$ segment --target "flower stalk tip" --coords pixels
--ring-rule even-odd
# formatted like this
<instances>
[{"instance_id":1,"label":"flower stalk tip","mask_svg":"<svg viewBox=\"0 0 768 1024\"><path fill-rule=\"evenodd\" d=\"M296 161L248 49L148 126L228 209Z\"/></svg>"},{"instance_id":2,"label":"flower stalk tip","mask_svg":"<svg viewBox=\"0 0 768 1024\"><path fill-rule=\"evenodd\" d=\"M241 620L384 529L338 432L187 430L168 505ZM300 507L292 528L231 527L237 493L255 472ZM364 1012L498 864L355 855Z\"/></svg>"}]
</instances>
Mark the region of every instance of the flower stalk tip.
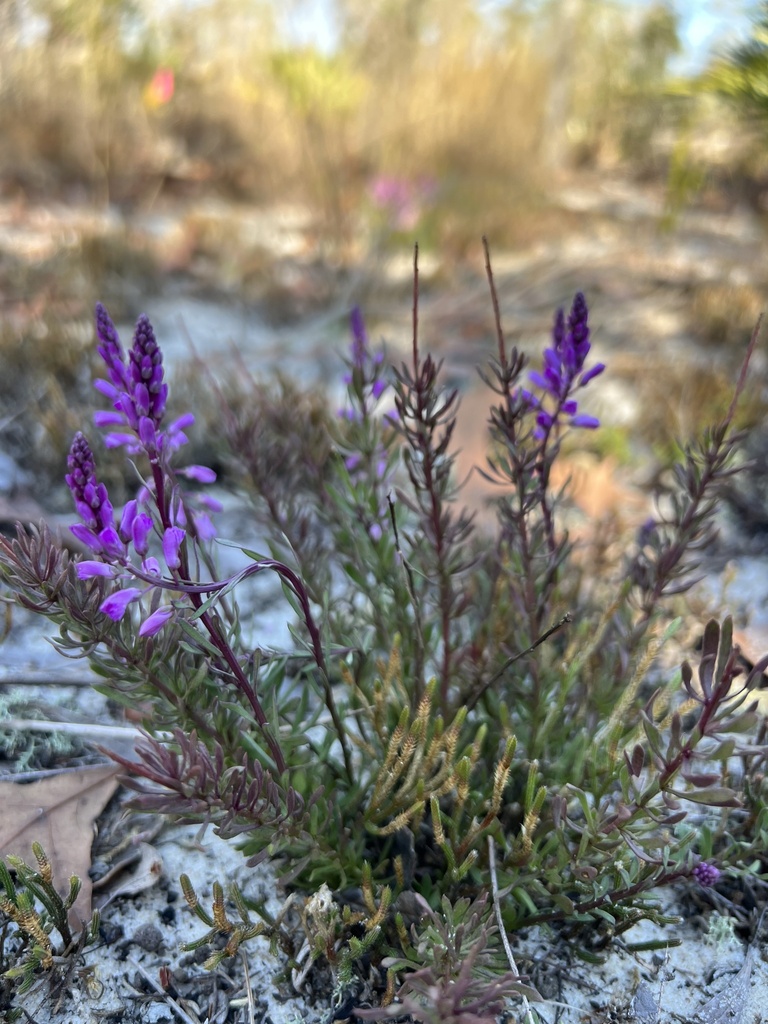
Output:
<instances>
[{"instance_id":1,"label":"flower stalk tip","mask_svg":"<svg viewBox=\"0 0 768 1024\"><path fill-rule=\"evenodd\" d=\"M713 886L718 880L721 874L720 870L714 865L702 861L694 867L692 874L695 880L703 887L707 888Z\"/></svg>"},{"instance_id":2,"label":"flower stalk tip","mask_svg":"<svg viewBox=\"0 0 768 1024\"><path fill-rule=\"evenodd\" d=\"M535 436L542 441L563 422L568 426L586 429L596 429L600 424L596 417L578 412L578 402L572 396L574 391L585 386L604 371L605 365L599 362L586 371L584 365L591 348L587 302L582 292L576 292L567 321L563 308L557 310L552 333L552 345L544 350L542 371L530 371L529 380L548 397L551 411L543 407L541 399L522 388L518 392L532 409L537 409Z\"/></svg>"}]
</instances>

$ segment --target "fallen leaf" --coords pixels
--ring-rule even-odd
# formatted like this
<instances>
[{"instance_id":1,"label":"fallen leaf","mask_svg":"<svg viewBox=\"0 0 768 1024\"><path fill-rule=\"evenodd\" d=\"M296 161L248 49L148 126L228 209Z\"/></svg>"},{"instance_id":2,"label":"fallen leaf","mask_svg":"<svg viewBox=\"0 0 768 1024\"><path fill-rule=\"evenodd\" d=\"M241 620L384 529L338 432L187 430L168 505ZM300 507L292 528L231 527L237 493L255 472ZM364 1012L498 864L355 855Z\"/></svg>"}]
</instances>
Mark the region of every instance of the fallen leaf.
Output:
<instances>
[{"instance_id":1,"label":"fallen leaf","mask_svg":"<svg viewBox=\"0 0 768 1024\"><path fill-rule=\"evenodd\" d=\"M641 982L636 991L631 1004L630 1011L633 1015L630 1019L638 1024L658 1024L659 1006L650 988L645 982Z\"/></svg>"},{"instance_id":2,"label":"fallen leaf","mask_svg":"<svg viewBox=\"0 0 768 1024\"><path fill-rule=\"evenodd\" d=\"M58 891L67 893L70 875L77 875L82 881L81 890L70 912L70 925L79 930L91 917L92 884L88 874L91 863L91 847L94 834L94 822L116 790L118 783L117 775L123 769L114 765L97 765L68 770L28 783L0 782L0 856L15 855L34 867L32 843L36 841L41 844L52 864L54 883Z\"/></svg>"},{"instance_id":3,"label":"fallen leaf","mask_svg":"<svg viewBox=\"0 0 768 1024\"><path fill-rule=\"evenodd\" d=\"M751 946L747 952L744 963L739 971L722 990L696 1010L694 1014L694 1021L698 1024L742 1024L749 994L749 985L753 962L753 951Z\"/></svg>"}]
</instances>

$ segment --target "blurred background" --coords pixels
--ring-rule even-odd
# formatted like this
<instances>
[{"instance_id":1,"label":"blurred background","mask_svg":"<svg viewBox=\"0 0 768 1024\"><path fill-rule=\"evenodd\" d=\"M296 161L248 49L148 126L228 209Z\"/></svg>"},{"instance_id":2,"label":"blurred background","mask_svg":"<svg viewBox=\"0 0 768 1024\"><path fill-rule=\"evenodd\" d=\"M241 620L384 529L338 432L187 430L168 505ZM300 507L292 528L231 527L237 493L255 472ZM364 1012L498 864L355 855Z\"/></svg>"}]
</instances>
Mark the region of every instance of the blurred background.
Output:
<instances>
[{"instance_id":1,"label":"blurred background","mask_svg":"<svg viewBox=\"0 0 768 1024\"><path fill-rule=\"evenodd\" d=\"M135 316L147 311L181 387L194 389L191 351L212 363L286 375L302 384L336 384L350 306L363 306L374 338L386 337L393 357L408 349L413 243L420 242L423 341L446 360L447 380L464 388L473 420L475 365L494 353L493 324L484 275L481 236L489 237L508 336L537 358L556 307L583 289L592 308L596 356L610 365L602 390L600 455L625 461L639 442L667 458L669 430L687 437L728 400L728 385L768 291L765 233L768 197L768 4L710 0L163 0L0 0L0 451L8 461L0 492L44 490L60 479L69 439L92 407L93 304L104 301L128 341ZM747 419L763 417L765 366L761 356ZM469 435L466 458L478 456Z\"/></svg>"}]
</instances>

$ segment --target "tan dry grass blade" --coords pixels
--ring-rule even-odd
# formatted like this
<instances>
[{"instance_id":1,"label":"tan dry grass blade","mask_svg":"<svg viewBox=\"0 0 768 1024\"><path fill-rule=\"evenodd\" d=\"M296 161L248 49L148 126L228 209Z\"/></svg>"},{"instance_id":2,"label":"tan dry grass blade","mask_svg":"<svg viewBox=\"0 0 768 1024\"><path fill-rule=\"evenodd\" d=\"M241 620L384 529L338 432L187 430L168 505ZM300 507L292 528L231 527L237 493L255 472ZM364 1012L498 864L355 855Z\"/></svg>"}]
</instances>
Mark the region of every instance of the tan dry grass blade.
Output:
<instances>
[{"instance_id":1,"label":"tan dry grass blade","mask_svg":"<svg viewBox=\"0 0 768 1024\"><path fill-rule=\"evenodd\" d=\"M93 823L117 789L119 767L114 765L98 765L69 770L25 784L11 781L0 783L0 856L15 855L32 864L32 843L36 841L41 844L52 864L54 884L59 892L67 893L70 875L77 875L82 881L81 890L70 912L70 925L79 930L91 917L92 884L88 873L91 863L91 847L94 834Z\"/></svg>"}]
</instances>

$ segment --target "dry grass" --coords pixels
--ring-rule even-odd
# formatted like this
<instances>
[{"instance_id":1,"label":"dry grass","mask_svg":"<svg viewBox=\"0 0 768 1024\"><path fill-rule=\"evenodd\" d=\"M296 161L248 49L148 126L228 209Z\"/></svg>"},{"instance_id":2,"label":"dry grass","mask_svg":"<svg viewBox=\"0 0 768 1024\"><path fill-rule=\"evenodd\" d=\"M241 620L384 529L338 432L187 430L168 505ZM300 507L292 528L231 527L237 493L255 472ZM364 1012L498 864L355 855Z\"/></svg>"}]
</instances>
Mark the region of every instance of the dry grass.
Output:
<instances>
[{"instance_id":1,"label":"dry grass","mask_svg":"<svg viewBox=\"0 0 768 1024\"><path fill-rule=\"evenodd\" d=\"M278 3L245 4L217 1L135 20L137 38L127 47L121 24L127 6L91 0L65 0L50 7L51 30L46 38L21 46L11 23L0 37L0 180L42 195L77 183L98 199L151 203L164 188L272 201L303 200L320 214L324 235L347 245L363 231L360 215L371 180L381 173L437 183L436 200L449 238L470 224L476 237L478 208L498 227L514 221L516 212L548 189L553 151L568 157L573 126L578 122L578 150L597 132L601 140L626 134L628 84L611 78L613 101L609 111L595 71L611 76L624 60L628 45L647 46L644 35L613 15L595 31L580 28L580 60L562 61L568 24L519 14L492 28L469 3L427 3L417 14L372 1L363 11L349 4L349 31L339 52L330 56L292 45L276 31ZM166 103L153 100L146 87L158 67L175 71L175 93ZM559 81L568 79L570 98L563 106ZM634 83L631 101L648 113Z\"/></svg>"},{"instance_id":2,"label":"dry grass","mask_svg":"<svg viewBox=\"0 0 768 1024\"><path fill-rule=\"evenodd\" d=\"M749 334L757 318L765 307L765 295L752 285L724 283L703 283L696 290L691 309L692 328L700 339L714 346L742 347L744 338Z\"/></svg>"}]
</instances>

